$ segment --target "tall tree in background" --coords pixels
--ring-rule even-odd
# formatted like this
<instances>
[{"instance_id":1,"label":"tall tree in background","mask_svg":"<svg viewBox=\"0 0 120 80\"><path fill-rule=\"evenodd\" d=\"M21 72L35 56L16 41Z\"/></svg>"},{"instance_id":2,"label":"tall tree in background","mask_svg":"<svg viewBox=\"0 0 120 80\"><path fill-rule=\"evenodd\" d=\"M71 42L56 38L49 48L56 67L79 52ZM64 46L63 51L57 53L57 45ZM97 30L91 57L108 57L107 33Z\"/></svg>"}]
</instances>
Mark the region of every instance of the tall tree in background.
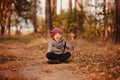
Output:
<instances>
[{"instance_id":1,"label":"tall tree in background","mask_svg":"<svg viewBox=\"0 0 120 80\"><path fill-rule=\"evenodd\" d=\"M52 28L52 20L51 7L51 0L46 0L45 5L45 21L47 29L47 30L51 30Z\"/></svg>"},{"instance_id":2,"label":"tall tree in background","mask_svg":"<svg viewBox=\"0 0 120 80\"><path fill-rule=\"evenodd\" d=\"M38 32L37 31L37 26L36 21L36 17L37 9L36 11L37 5L36 4L37 0L33 0L33 21L34 29L34 33Z\"/></svg>"},{"instance_id":3,"label":"tall tree in background","mask_svg":"<svg viewBox=\"0 0 120 80\"><path fill-rule=\"evenodd\" d=\"M115 38L114 34L115 26L115 6L114 5L116 4L112 4L112 1L110 0L108 0L107 5L108 3L108 8L107 15L108 15L107 19L109 31L108 34L109 38L113 38L111 39Z\"/></svg>"},{"instance_id":4,"label":"tall tree in background","mask_svg":"<svg viewBox=\"0 0 120 80\"><path fill-rule=\"evenodd\" d=\"M0 3L0 21L1 31L1 35L4 35L5 33L6 28L8 31L7 35L8 33L10 36L10 25L11 19L10 21L11 11L11 6L14 1L12 0L5 0L7 1L1 0Z\"/></svg>"},{"instance_id":5,"label":"tall tree in background","mask_svg":"<svg viewBox=\"0 0 120 80\"><path fill-rule=\"evenodd\" d=\"M104 14L104 36L105 40L107 40L108 34L107 28L107 24L106 11L107 11L106 8L106 0L104 0L104 7L103 8L104 12L103 10Z\"/></svg>"},{"instance_id":6,"label":"tall tree in background","mask_svg":"<svg viewBox=\"0 0 120 80\"><path fill-rule=\"evenodd\" d=\"M111 1L112 0L108 0L108 12L111 13L112 4Z\"/></svg>"},{"instance_id":7,"label":"tall tree in background","mask_svg":"<svg viewBox=\"0 0 120 80\"><path fill-rule=\"evenodd\" d=\"M74 0L74 4L75 6L74 10L75 20L76 18L76 4L77 0Z\"/></svg>"},{"instance_id":8,"label":"tall tree in background","mask_svg":"<svg viewBox=\"0 0 120 80\"><path fill-rule=\"evenodd\" d=\"M116 26L115 24L116 28L116 32L114 33L116 33L115 37L115 41L116 45L118 43L120 43L120 0L115 0L116 2Z\"/></svg>"},{"instance_id":9,"label":"tall tree in background","mask_svg":"<svg viewBox=\"0 0 120 80\"><path fill-rule=\"evenodd\" d=\"M73 16L72 15L72 0L69 0L69 7L68 12L69 10L68 22L68 29L71 29L69 28L73 26L71 25Z\"/></svg>"},{"instance_id":10,"label":"tall tree in background","mask_svg":"<svg viewBox=\"0 0 120 80\"><path fill-rule=\"evenodd\" d=\"M10 31L11 19L10 21L12 10L11 9L12 3L15 1L11 0L10 0L8 6L8 13L7 17L8 15L7 22L5 22L9 24L6 24L8 29L8 33L10 36Z\"/></svg>"},{"instance_id":11,"label":"tall tree in background","mask_svg":"<svg viewBox=\"0 0 120 80\"><path fill-rule=\"evenodd\" d=\"M77 21L79 33L80 31L82 33L84 30L83 25L84 27L83 23L84 25L85 18L85 14L83 8L83 3L82 5L83 1L84 0L77 0L76 3L77 14L76 12L77 16Z\"/></svg>"},{"instance_id":12,"label":"tall tree in background","mask_svg":"<svg viewBox=\"0 0 120 80\"><path fill-rule=\"evenodd\" d=\"M6 1L2 0L0 2L0 23L1 31L1 35L4 35L5 26L4 22L5 24L5 18L4 17L5 13L4 8L5 10L5 2ZM3 13L3 11L4 11L4 12Z\"/></svg>"},{"instance_id":13,"label":"tall tree in background","mask_svg":"<svg viewBox=\"0 0 120 80\"><path fill-rule=\"evenodd\" d=\"M56 15L57 7L57 0L51 0L51 11L52 15Z\"/></svg>"},{"instance_id":14,"label":"tall tree in background","mask_svg":"<svg viewBox=\"0 0 120 80\"><path fill-rule=\"evenodd\" d=\"M72 0L69 0L69 10L71 14L72 11Z\"/></svg>"}]
</instances>

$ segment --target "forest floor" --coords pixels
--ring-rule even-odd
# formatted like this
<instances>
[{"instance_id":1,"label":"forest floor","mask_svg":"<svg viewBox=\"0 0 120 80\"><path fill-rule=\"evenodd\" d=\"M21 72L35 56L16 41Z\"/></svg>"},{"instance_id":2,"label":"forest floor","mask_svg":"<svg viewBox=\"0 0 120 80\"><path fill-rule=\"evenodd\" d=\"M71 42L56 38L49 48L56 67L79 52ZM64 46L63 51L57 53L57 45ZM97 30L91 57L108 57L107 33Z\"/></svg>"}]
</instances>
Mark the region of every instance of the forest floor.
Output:
<instances>
[{"instance_id":1,"label":"forest floor","mask_svg":"<svg viewBox=\"0 0 120 80\"><path fill-rule=\"evenodd\" d=\"M94 41L92 42L87 40L81 39L77 39L74 41L67 40L67 41L75 46L75 48L72 52L71 50L72 55L70 59L69 58L69 63L52 64L48 64L47 62L46 55L45 56L46 52L47 46L49 39L41 38L34 38L30 43L14 42L0 42L0 80L120 80L120 47L119 45L115 45L111 43L107 42L108 43L98 41Z\"/></svg>"}]
</instances>

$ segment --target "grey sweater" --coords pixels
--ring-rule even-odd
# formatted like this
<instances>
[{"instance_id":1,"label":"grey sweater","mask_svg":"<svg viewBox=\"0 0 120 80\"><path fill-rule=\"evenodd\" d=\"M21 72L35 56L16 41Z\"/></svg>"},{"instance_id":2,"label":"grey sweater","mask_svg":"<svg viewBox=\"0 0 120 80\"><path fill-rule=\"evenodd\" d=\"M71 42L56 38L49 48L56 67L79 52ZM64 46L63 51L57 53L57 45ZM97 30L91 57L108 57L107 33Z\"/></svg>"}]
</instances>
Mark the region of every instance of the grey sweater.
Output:
<instances>
[{"instance_id":1,"label":"grey sweater","mask_svg":"<svg viewBox=\"0 0 120 80\"><path fill-rule=\"evenodd\" d=\"M61 41L57 42L53 40L51 40L48 45L48 49L47 52L53 52L55 54L62 54L64 49L65 41L63 40L59 40ZM75 49L74 48L74 46L72 46L69 44L67 42L65 48L71 50Z\"/></svg>"}]
</instances>

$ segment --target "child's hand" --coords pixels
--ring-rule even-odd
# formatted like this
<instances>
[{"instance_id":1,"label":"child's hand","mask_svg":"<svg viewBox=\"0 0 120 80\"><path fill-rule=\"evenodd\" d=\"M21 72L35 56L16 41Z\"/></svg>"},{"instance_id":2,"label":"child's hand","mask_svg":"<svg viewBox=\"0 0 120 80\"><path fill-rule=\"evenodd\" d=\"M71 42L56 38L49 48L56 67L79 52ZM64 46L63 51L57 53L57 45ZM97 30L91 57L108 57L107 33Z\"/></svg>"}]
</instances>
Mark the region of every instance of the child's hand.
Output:
<instances>
[{"instance_id":1,"label":"child's hand","mask_svg":"<svg viewBox=\"0 0 120 80\"><path fill-rule=\"evenodd\" d=\"M71 50L74 50L74 46L71 46Z\"/></svg>"},{"instance_id":2,"label":"child's hand","mask_svg":"<svg viewBox=\"0 0 120 80\"><path fill-rule=\"evenodd\" d=\"M52 47L52 51L55 51L57 48L53 46Z\"/></svg>"}]
</instances>

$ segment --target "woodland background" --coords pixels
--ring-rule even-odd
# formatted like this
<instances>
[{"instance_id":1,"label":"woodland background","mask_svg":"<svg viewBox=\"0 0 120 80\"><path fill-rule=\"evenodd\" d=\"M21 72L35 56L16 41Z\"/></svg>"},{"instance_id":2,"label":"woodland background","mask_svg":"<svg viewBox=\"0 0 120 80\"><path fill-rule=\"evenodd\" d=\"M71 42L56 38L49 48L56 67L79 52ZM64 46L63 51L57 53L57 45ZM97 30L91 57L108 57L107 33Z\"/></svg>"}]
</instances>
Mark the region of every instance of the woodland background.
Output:
<instances>
[{"instance_id":1,"label":"woodland background","mask_svg":"<svg viewBox=\"0 0 120 80\"><path fill-rule=\"evenodd\" d=\"M29 27L33 27L34 34L35 33L39 33L44 34L49 30L50 30L54 27L58 27L62 28L65 33L67 34L71 32L72 32L77 36L75 37L80 37L91 38L91 39L95 38L105 40L112 40L115 42L119 42L119 20L119 0L100 0L102 1L96 0L88 0L90 1L84 0L73 0L75 5L73 9L72 7L73 3L72 0L68 0L68 10L66 11L62 9L62 1L64 0L61 0L60 7L60 14L58 14L56 13L57 9L57 0L46 0L45 3L45 18L36 16L38 11L42 11L42 8L40 7L41 3L39 0L0 0L0 28L1 36L10 35L14 32L12 30L12 27L15 27L16 33L17 34L21 33L23 28L25 27L29 29Z\"/></svg>"},{"instance_id":2,"label":"woodland background","mask_svg":"<svg viewBox=\"0 0 120 80\"><path fill-rule=\"evenodd\" d=\"M58 15L57 12L57 0L45 0L45 17L39 16L37 14L42 12L43 8L41 7L42 3L41 0L0 0L0 80L61 80L61 78L64 80L120 80L120 44L119 46L120 40L120 0L67 0L68 5L68 10L64 10L63 7L64 0L60 0L60 10ZM72 56L68 61L70 63L53 64L53 65L47 63L47 60L45 56L46 51L49 40L50 40L49 31L55 27L58 27L62 29L64 33L63 36L66 41L71 44L75 46L75 50L71 51Z\"/></svg>"}]
</instances>

